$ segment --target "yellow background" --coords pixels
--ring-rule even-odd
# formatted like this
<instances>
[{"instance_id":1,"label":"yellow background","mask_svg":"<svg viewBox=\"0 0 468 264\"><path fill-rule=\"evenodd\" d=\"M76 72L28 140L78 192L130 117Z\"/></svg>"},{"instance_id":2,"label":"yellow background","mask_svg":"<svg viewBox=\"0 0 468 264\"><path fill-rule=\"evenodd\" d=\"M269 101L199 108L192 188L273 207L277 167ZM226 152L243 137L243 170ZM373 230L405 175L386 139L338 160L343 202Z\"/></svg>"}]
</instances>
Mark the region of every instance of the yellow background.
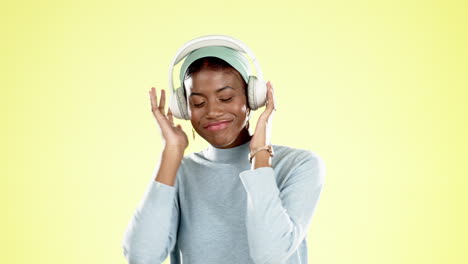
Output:
<instances>
[{"instance_id":1,"label":"yellow background","mask_svg":"<svg viewBox=\"0 0 468 264\"><path fill-rule=\"evenodd\" d=\"M89 1L4 1L0 10L1 44L1 207L1 263L126 263L121 248L123 233L149 181L160 155L162 143L156 121L150 113L149 88L167 89L169 64L178 48L186 41L205 34L228 34L245 42L255 53L262 67L265 79L273 82L278 110L274 116L272 143L313 150L323 158L327 167L326 184L308 235L309 263L360 263L467 263L467 179L467 47L467 5L465 1L233 1ZM190 121L177 120L189 136L190 144L187 153L200 150L208 145L199 135L193 143Z\"/></svg>"}]
</instances>

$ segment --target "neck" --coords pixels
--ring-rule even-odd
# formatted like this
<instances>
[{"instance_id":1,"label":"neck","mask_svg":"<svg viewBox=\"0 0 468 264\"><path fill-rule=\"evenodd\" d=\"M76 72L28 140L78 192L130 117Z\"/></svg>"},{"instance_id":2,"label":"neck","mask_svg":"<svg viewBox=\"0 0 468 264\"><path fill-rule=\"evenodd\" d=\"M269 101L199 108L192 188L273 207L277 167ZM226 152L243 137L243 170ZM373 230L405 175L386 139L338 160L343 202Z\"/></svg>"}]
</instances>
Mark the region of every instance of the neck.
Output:
<instances>
[{"instance_id":1,"label":"neck","mask_svg":"<svg viewBox=\"0 0 468 264\"><path fill-rule=\"evenodd\" d=\"M238 141L242 144L238 144L229 148L220 148L210 145L203 151L203 155L209 160L215 162L221 163L240 164L249 164L248 155L250 151L250 145L249 147L251 136L250 136L245 138L248 140L242 141Z\"/></svg>"}]
</instances>

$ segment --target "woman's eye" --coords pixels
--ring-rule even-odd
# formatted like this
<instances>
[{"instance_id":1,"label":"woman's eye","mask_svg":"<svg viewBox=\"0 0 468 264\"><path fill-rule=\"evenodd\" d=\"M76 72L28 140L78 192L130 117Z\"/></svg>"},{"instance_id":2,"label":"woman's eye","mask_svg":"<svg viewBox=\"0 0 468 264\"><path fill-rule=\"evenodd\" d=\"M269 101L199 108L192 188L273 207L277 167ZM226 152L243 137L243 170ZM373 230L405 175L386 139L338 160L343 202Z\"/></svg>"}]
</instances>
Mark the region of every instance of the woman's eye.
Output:
<instances>
[{"instance_id":1,"label":"woman's eye","mask_svg":"<svg viewBox=\"0 0 468 264\"><path fill-rule=\"evenodd\" d=\"M192 104L196 107L202 107L200 106L204 105L205 102L204 102L197 104ZM233 97L229 97L231 98L223 99L219 99L224 102L230 101Z\"/></svg>"}]
</instances>

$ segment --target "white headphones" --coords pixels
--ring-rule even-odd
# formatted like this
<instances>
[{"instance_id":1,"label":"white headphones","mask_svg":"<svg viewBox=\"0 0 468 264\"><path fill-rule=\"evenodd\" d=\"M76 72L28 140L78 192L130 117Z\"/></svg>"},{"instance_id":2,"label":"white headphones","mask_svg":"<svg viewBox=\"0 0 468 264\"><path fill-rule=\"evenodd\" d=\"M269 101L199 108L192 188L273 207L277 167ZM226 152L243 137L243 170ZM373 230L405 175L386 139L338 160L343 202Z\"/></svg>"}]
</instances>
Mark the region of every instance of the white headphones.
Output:
<instances>
[{"instance_id":1,"label":"white headphones","mask_svg":"<svg viewBox=\"0 0 468 264\"><path fill-rule=\"evenodd\" d=\"M178 63L185 57L193 51L200 48L210 46L224 46L248 54L255 66L257 76L249 75L247 93L248 105L251 110L256 110L266 104L267 93L267 89L260 66L253 53L244 43L239 40L227 35L216 34L214 35L207 35L196 38L185 43L177 52L169 68L169 86L171 93L171 101L169 107L174 117L181 119L190 120L188 109L187 99L185 95L185 90L182 82L181 86L174 90L173 75L174 66Z\"/></svg>"}]
</instances>

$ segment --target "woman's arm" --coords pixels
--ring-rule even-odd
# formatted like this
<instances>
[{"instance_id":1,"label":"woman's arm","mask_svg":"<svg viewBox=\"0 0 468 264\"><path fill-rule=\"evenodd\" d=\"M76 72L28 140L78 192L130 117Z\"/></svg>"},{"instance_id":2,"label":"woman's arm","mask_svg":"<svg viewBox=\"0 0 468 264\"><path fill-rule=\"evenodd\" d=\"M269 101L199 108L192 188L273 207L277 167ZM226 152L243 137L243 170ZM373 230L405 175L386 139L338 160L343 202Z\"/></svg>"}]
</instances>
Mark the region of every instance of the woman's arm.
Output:
<instances>
[{"instance_id":1,"label":"woman's arm","mask_svg":"<svg viewBox=\"0 0 468 264\"><path fill-rule=\"evenodd\" d=\"M175 183L177 170L178 170L181 163L182 158L185 151L178 147L174 147L166 146L163 151L162 154L161 166L160 167L155 180L156 181L163 183L170 186L174 186Z\"/></svg>"},{"instance_id":2,"label":"woman's arm","mask_svg":"<svg viewBox=\"0 0 468 264\"><path fill-rule=\"evenodd\" d=\"M173 149L165 149L162 153L160 162L157 166L158 171L155 179L151 181L140 203L135 211L131 220L126 229L122 243L123 253L129 264L158 264L162 263L173 249L175 245L177 236L179 220L179 204L177 192L177 182L176 178L177 172L182 162L183 152L181 153Z\"/></svg>"},{"instance_id":3,"label":"woman's arm","mask_svg":"<svg viewBox=\"0 0 468 264\"><path fill-rule=\"evenodd\" d=\"M260 116L257 122L254 134L251 139L249 146L251 151L263 146L270 145L271 132L272 122L273 117L276 110L275 101L273 93L273 87L270 81L266 82L267 90L267 95L266 106L264 112ZM271 167L271 159L269 153L266 151L258 151L254 156L252 160L252 164L251 169L254 170L261 167Z\"/></svg>"},{"instance_id":4,"label":"woman's arm","mask_svg":"<svg viewBox=\"0 0 468 264\"><path fill-rule=\"evenodd\" d=\"M286 181L278 187L276 180L276 169L269 167L261 167L257 169L243 171L239 175L247 193L246 223L250 252L251 256L255 263L267 264L272 263L285 263L292 254L296 251L300 244L305 238L323 188L325 173L325 166L321 158L309 151L305 151L293 161L289 163L292 170Z\"/></svg>"}]
</instances>

